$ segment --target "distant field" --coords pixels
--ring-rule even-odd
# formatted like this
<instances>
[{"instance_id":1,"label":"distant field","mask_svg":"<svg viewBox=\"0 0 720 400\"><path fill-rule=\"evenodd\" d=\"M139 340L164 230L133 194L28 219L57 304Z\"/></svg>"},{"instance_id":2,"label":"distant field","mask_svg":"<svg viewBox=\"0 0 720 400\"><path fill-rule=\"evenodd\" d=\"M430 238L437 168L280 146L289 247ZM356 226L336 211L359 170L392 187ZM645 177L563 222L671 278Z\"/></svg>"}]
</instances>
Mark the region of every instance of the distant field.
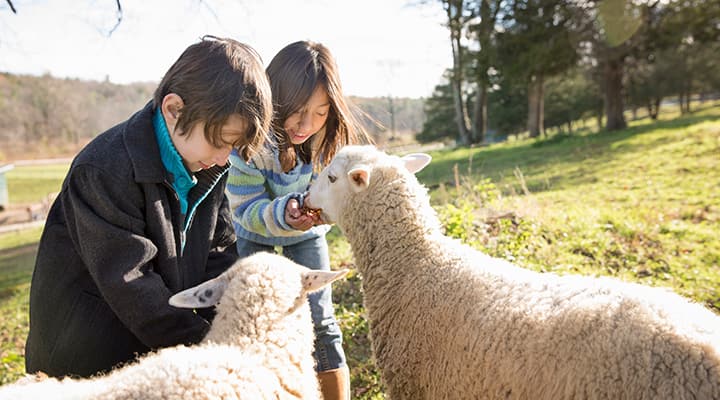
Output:
<instances>
[{"instance_id":1,"label":"distant field","mask_svg":"<svg viewBox=\"0 0 720 400\"><path fill-rule=\"evenodd\" d=\"M720 106L706 106L690 115L663 114L660 121L638 120L624 131L559 135L533 140L522 140L472 149L466 148L433 152L433 162L419 174L419 179L431 188L432 202L449 234L489 254L511 260L529 269L564 274L607 275L648 285L669 287L720 313L720 120ZM4 286L6 295L0 297L0 340L0 383L11 381L22 373L24 340L27 333L27 290L33 257L30 253L41 232L37 230L12 237L0 235L0 291ZM362 305L361 276L354 270L348 278L333 285L333 294L351 369L353 399L384 399L383 390L369 347L369 328ZM18 169L14 184L19 184L21 176L32 190L19 189L30 202L59 186L64 171L59 165L50 178L36 171ZM353 255L345 239L335 227L328 237L333 268L353 266ZM35 176L45 183L35 182Z\"/></svg>"},{"instance_id":2,"label":"distant field","mask_svg":"<svg viewBox=\"0 0 720 400\"><path fill-rule=\"evenodd\" d=\"M10 204L19 204L38 203L46 199L49 194L59 192L64 178L69 168L69 163L64 163L60 164L38 165L29 165L17 166L12 170L7 173L8 188Z\"/></svg>"}]
</instances>

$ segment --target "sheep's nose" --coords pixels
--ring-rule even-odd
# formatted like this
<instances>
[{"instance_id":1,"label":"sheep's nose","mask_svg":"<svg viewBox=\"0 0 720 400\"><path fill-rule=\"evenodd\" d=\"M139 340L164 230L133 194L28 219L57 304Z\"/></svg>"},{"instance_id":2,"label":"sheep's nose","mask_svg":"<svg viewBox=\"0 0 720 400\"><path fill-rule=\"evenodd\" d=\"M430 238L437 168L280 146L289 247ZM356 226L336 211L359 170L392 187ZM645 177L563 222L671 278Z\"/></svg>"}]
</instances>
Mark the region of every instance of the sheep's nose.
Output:
<instances>
[{"instance_id":1,"label":"sheep's nose","mask_svg":"<svg viewBox=\"0 0 720 400\"><path fill-rule=\"evenodd\" d=\"M310 199L309 193L306 193L304 198L303 201L304 206L308 208L313 208Z\"/></svg>"}]
</instances>

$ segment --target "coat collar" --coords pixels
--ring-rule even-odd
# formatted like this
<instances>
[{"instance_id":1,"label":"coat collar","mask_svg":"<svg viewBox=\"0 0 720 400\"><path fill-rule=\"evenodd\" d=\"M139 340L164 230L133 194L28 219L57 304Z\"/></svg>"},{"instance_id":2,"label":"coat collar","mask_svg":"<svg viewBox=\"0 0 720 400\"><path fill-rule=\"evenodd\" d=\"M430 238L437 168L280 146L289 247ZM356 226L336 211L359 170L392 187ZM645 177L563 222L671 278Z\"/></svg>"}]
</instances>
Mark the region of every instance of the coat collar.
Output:
<instances>
[{"instance_id":1,"label":"coat collar","mask_svg":"<svg viewBox=\"0 0 720 400\"><path fill-rule=\"evenodd\" d=\"M124 142L132 165L136 182L141 183L157 183L165 181L170 182L170 177L163 165L152 121L153 111L153 102L149 101L144 107L130 118L125 125L123 133Z\"/></svg>"}]
</instances>

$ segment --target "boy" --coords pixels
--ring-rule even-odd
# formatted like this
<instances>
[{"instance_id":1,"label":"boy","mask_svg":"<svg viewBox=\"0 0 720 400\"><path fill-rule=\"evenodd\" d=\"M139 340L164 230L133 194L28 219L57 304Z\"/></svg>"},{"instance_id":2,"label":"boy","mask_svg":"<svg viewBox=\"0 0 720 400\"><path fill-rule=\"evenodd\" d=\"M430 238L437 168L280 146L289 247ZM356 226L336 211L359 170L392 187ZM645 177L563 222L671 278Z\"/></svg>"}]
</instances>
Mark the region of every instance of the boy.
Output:
<instances>
[{"instance_id":1,"label":"boy","mask_svg":"<svg viewBox=\"0 0 720 400\"><path fill-rule=\"evenodd\" d=\"M104 371L154 349L198 342L208 330L210 313L174 308L167 303L170 295L220 274L236 260L235 239L228 203L224 193L230 151L235 148L248 160L267 140L272 113L270 88L259 56L252 48L237 41L206 36L199 42L187 48L162 79L151 102L127 120L96 137L74 159L59 195L51 208L40 243L30 291L30 329L26 346L26 369L29 374L42 371L51 376L88 376Z\"/></svg>"}]
</instances>

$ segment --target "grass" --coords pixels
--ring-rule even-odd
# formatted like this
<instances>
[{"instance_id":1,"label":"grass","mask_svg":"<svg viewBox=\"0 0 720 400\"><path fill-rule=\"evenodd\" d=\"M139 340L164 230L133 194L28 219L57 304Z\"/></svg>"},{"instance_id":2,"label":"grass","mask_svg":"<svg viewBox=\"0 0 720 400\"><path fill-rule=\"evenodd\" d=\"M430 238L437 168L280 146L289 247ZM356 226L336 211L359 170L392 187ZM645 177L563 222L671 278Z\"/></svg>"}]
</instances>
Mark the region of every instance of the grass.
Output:
<instances>
[{"instance_id":1,"label":"grass","mask_svg":"<svg viewBox=\"0 0 720 400\"><path fill-rule=\"evenodd\" d=\"M698 109L688 117L666 112L657 123L645 119L631 122L629 129L615 132L560 134L536 140L520 140L484 147L433 152L433 162L417 176L431 188L431 198L449 234L492 255L509 259L527 268L563 274L608 275L653 286L666 286L720 312L720 200L720 105ZM0 287L8 294L0 298L0 334L2 338L0 383L11 381L22 373L22 350L27 329L27 287L32 258L21 249L30 249L40 234L36 231L12 237L0 236ZM354 271L347 279L333 285L336 314L342 326L352 377L353 399L384 399L383 389L370 349L369 329L362 304L361 276ZM345 239L335 227L328 236L333 267L353 267L353 255ZM26 193L44 193L43 184L28 183L38 188ZM58 186L59 178L44 183Z\"/></svg>"},{"instance_id":2,"label":"grass","mask_svg":"<svg viewBox=\"0 0 720 400\"><path fill-rule=\"evenodd\" d=\"M59 192L63 180L69 168L69 163L64 163L60 164L38 165L27 165L17 166L7 173L7 178L9 198L11 204L17 204L38 203L46 199L50 193Z\"/></svg>"},{"instance_id":3,"label":"grass","mask_svg":"<svg viewBox=\"0 0 720 400\"><path fill-rule=\"evenodd\" d=\"M17 380L24 372L24 345L28 330L28 322L29 300L28 293L36 251L42 228L34 228L23 231L8 233L0 235L0 315L3 316L0 323L0 385Z\"/></svg>"},{"instance_id":4,"label":"grass","mask_svg":"<svg viewBox=\"0 0 720 400\"><path fill-rule=\"evenodd\" d=\"M460 231L470 237L471 244L491 254L512 259L519 264L536 270L594 275L609 275L650 285L667 286L720 312L720 241L717 237L720 224L720 107L710 107L689 116L655 122L639 121L626 130L578 137L574 136L505 144L487 148L458 150L434 155L435 168L420 173L419 177L439 189L433 192L433 202L446 216L455 213L469 228ZM514 214L511 227L491 226L479 229L472 228L472 224L481 224L489 209L498 212L511 210ZM459 185L440 174L438 169L452 170L456 163L459 171L472 171L458 177ZM476 187L485 180L491 182L497 192L488 197L486 189ZM483 229L496 232L491 238ZM498 235L498 228L507 235Z\"/></svg>"}]
</instances>

